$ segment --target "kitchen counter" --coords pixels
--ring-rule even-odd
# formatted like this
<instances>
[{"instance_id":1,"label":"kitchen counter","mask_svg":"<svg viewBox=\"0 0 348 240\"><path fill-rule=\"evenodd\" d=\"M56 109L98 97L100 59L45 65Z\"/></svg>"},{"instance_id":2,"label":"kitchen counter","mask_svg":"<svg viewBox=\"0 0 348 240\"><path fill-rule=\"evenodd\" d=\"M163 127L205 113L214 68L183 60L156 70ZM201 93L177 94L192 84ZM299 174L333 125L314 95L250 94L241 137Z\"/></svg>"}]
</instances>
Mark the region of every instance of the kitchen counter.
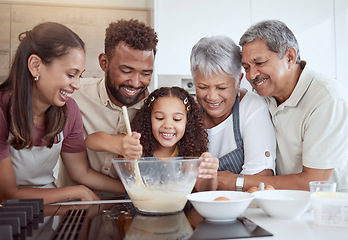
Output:
<instances>
[{"instance_id":1,"label":"kitchen counter","mask_svg":"<svg viewBox=\"0 0 348 240\"><path fill-rule=\"evenodd\" d=\"M310 210L309 210L295 219L278 219L272 218L265 214L261 208L248 208L245 213L245 216L266 230L272 233L274 237L265 237L261 240L275 239L288 240L286 239L297 240L328 240L330 239L335 240L339 240L348 239L348 228L342 227L321 226L314 224L313 219L313 215Z\"/></svg>"},{"instance_id":2,"label":"kitchen counter","mask_svg":"<svg viewBox=\"0 0 348 240\"><path fill-rule=\"evenodd\" d=\"M48 239L61 228L61 222L70 210L85 210L84 220L79 227L79 235L78 239L101 239L105 240L112 239L213 239L254 239L266 240L271 239L312 240L310 239L320 240L329 239L336 240L347 239L348 232L348 228L320 226L313 224L313 214L309 211L295 219L278 219L272 218L265 214L262 209L249 207L244 214L245 217L231 223L212 223L205 221L188 202L184 210L176 214L164 216L149 216L138 214L130 201L115 201L117 202L104 201L91 203L85 202L80 202L51 205L45 205L44 211L45 217L45 221L31 237L27 237L26 240L37 239ZM70 228L73 224L69 223Z\"/></svg>"}]
</instances>

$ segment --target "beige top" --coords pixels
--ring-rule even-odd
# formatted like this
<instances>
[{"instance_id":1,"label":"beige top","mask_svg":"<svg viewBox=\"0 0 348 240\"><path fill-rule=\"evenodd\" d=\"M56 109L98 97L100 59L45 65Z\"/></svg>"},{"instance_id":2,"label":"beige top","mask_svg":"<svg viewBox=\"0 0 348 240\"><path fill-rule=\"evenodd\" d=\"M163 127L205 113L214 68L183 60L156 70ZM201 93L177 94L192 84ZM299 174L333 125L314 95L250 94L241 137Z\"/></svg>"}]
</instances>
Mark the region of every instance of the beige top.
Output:
<instances>
[{"instance_id":1,"label":"beige top","mask_svg":"<svg viewBox=\"0 0 348 240\"><path fill-rule=\"evenodd\" d=\"M126 127L123 116L122 108L113 104L107 93L105 86L105 78L83 78L81 81L81 88L73 94L73 97L77 103L81 111L84 127L84 137L86 138L87 135L98 131L103 131L112 134L119 134L126 131ZM87 149L88 158L91 168L110 176L118 178L116 171L112 165L112 159L115 155L113 153L101 152L97 152ZM128 107L128 114L131 121L143 104L145 99L144 99L132 106ZM62 169L60 169L57 185L62 186L71 185L71 181L68 177L66 173L62 173ZM146 91L146 97L150 94Z\"/></svg>"},{"instance_id":2,"label":"beige top","mask_svg":"<svg viewBox=\"0 0 348 240\"><path fill-rule=\"evenodd\" d=\"M266 97L272 119L276 132L278 148L276 162L278 175L301 173L303 166L316 169L328 169L335 168L330 180L337 183L337 191L348 191L348 185L348 93L338 81L327 77L316 72L307 67L304 61L300 63L303 70L296 86L291 95L285 102L278 106L277 103L273 97Z\"/></svg>"}]
</instances>

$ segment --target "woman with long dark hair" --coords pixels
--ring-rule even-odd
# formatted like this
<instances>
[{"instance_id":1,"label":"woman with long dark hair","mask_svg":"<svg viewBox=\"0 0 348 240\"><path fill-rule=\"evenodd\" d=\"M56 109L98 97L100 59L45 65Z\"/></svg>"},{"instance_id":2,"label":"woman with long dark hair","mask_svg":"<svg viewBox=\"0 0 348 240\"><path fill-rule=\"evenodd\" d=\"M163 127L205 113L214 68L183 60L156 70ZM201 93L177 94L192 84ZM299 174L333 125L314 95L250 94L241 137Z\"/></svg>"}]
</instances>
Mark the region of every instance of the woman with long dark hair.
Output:
<instances>
[{"instance_id":1,"label":"woman with long dark hair","mask_svg":"<svg viewBox=\"0 0 348 240\"><path fill-rule=\"evenodd\" d=\"M50 22L46 22L38 25L31 30L19 34L20 43L13 61L8 78L0 86L0 202L8 199L19 198L44 198L45 203L68 200L68 199L97 200L98 198L87 186L93 189L114 192L125 192L121 182L108 177L89 168L88 166L84 141L82 119L78 106L70 96L80 87L80 79L85 67L85 48L84 43L78 35L62 24ZM60 188L55 188L53 170L58 161L59 155L72 178L82 185Z\"/></svg>"}]
</instances>

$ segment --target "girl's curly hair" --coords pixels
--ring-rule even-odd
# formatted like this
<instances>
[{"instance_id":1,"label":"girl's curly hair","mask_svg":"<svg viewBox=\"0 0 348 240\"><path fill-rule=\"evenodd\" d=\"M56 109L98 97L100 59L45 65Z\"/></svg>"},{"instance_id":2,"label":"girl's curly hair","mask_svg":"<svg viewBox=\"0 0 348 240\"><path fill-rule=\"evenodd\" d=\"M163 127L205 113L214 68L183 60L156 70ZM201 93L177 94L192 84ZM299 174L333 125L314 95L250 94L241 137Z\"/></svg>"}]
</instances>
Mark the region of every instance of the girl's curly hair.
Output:
<instances>
[{"instance_id":1,"label":"girl's curly hair","mask_svg":"<svg viewBox=\"0 0 348 240\"><path fill-rule=\"evenodd\" d=\"M185 132L178 144L179 148L179 156L200 156L202 153L207 151L208 137L203 125L203 119L199 109L199 107L194 98L185 90L179 87L161 87L150 94L146 100L142 108L137 113L131 124L134 131L141 133L141 137L140 141L143 147L143 153L144 157L152 156L158 143L152 133L151 114L154 102L161 97L177 97L184 103L187 110L187 122Z\"/></svg>"}]
</instances>

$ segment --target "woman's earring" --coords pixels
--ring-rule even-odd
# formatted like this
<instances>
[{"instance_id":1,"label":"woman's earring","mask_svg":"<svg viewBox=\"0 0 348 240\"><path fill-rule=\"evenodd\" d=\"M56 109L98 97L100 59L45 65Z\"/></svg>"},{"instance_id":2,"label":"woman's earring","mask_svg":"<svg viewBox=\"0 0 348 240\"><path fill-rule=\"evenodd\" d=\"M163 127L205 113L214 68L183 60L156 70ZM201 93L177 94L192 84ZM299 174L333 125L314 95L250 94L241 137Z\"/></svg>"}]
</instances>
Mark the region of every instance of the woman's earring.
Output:
<instances>
[{"instance_id":1,"label":"woman's earring","mask_svg":"<svg viewBox=\"0 0 348 240\"><path fill-rule=\"evenodd\" d=\"M36 81L40 80L39 79L39 76L37 76L33 79Z\"/></svg>"}]
</instances>

